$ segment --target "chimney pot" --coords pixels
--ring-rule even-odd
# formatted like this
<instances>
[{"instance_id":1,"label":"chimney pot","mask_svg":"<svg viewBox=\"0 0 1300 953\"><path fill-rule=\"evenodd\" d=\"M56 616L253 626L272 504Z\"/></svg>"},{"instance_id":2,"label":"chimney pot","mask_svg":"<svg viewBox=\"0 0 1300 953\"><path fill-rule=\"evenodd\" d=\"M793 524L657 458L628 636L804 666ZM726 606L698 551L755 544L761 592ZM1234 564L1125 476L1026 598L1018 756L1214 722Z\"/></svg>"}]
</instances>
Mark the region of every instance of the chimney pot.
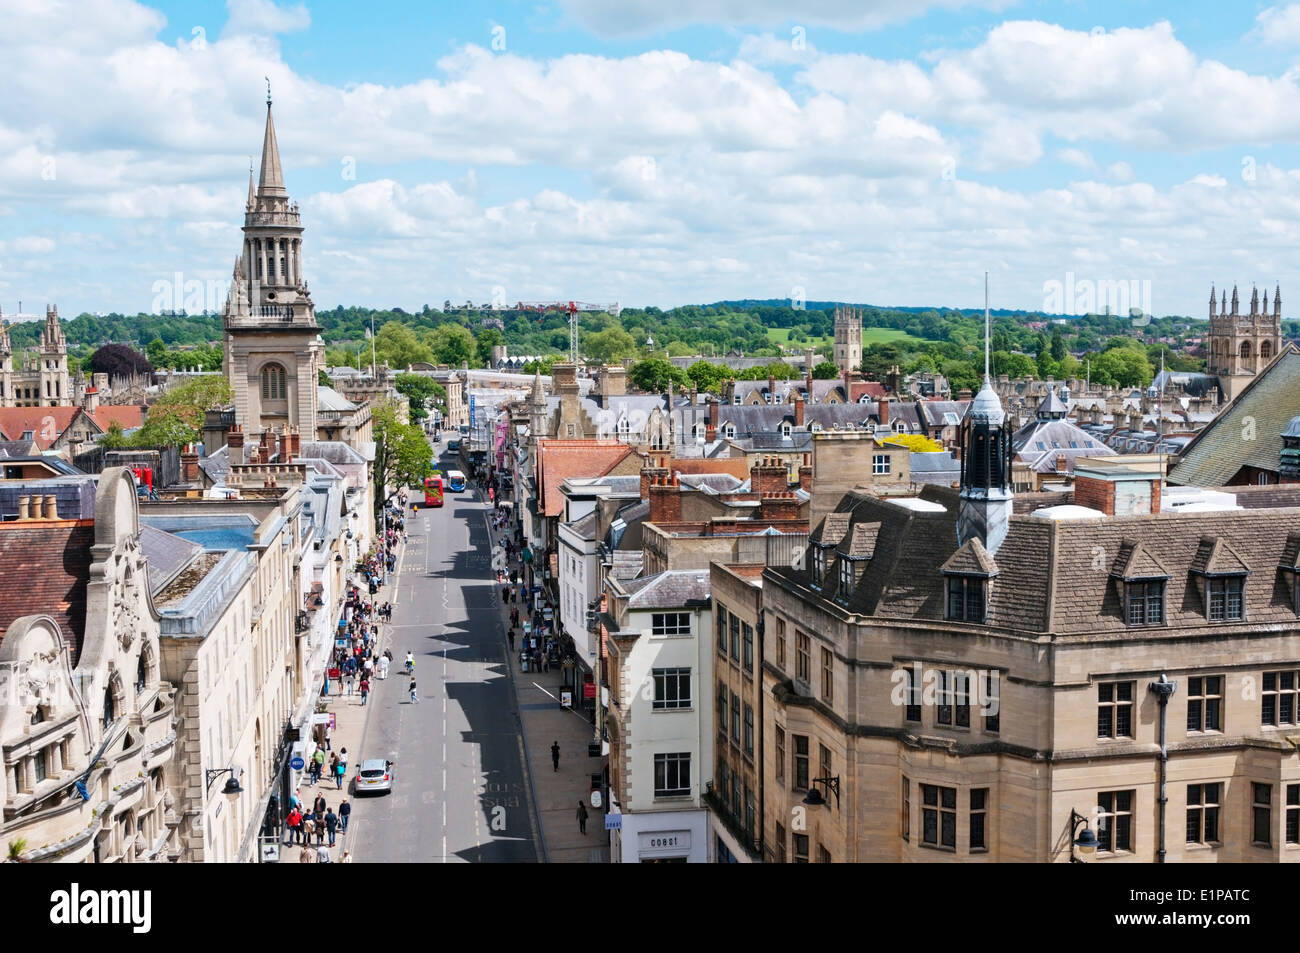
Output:
<instances>
[{"instance_id":1,"label":"chimney pot","mask_svg":"<svg viewBox=\"0 0 1300 953\"><path fill-rule=\"evenodd\" d=\"M46 518L51 520L58 519L57 508L57 500L55 495L45 495L45 510Z\"/></svg>"},{"instance_id":2,"label":"chimney pot","mask_svg":"<svg viewBox=\"0 0 1300 953\"><path fill-rule=\"evenodd\" d=\"M18 519L24 521L30 519L30 497L26 496L20 496L18 500Z\"/></svg>"},{"instance_id":3,"label":"chimney pot","mask_svg":"<svg viewBox=\"0 0 1300 953\"><path fill-rule=\"evenodd\" d=\"M35 495L30 498L30 518L33 520L41 520L45 517L43 515L44 499L41 495Z\"/></svg>"}]
</instances>

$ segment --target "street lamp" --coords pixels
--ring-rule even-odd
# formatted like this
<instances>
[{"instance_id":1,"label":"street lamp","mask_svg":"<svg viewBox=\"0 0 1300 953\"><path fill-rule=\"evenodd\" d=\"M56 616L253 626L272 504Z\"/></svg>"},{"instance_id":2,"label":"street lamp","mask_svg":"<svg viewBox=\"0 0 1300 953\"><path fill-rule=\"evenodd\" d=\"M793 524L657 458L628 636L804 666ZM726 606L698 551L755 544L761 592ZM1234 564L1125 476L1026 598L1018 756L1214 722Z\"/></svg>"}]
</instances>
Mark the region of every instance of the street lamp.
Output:
<instances>
[{"instance_id":1,"label":"street lamp","mask_svg":"<svg viewBox=\"0 0 1300 953\"><path fill-rule=\"evenodd\" d=\"M840 776L817 778L812 779L810 788L802 803L809 806L822 806L828 803L826 799L817 787L818 784L824 784L828 792L835 795L836 806L838 807L840 796Z\"/></svg>"},{"instance_id":2,"label":"street lamp","mask_svg":"<svg viewBox=\"0 0 1300 953\"><path fill-rule=\"evenodd\" d=\"M210 790L214 780L224 774L230 775L223 787L222 793L233 803L243 791L238 780L240 769L233 767L222 769L211 769L206 771L206 790Z\"/></svg>"},{"instance_id":3,"label":"street lamp","mask_svg":"<svg viewBox=\"0 0 1300 953\"><path fill-rule=\"evenodd\" d=\"M1086 863L1091 861L1095 856L1098 846L1098 841L1094 833L1090 828L1088 818L1072 809L1070 819L1071 854L1070 863Z\"/></svg>"}]
</instances>

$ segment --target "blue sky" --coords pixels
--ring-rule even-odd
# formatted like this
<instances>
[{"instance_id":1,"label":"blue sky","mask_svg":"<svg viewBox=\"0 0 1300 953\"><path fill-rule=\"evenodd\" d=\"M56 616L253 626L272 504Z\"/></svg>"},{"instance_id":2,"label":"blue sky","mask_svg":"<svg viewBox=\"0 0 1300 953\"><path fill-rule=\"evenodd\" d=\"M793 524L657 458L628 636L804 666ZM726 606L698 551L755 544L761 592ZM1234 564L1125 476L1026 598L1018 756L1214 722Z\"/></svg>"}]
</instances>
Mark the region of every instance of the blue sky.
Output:
<instances>
[{"instance_id":1,"label":"blue sky","mask_svg":"<svg viewBox=\"0 0 1300 953\"><path fill-rule=\"evenodd\" d=\"M307 277L319 307L560 298L666 306L729 297L793 297L909 305L979 306L988 269L997 306L1042 308L1050 281L1148 281L1156 313L1203 313L1211 283L1292 287L1300 233L1300 4L1015 3L1004 0L623 0L555 0L545 3L325 3L0 0L0 56L23 65L0 109L0 307L7 315L57 301L62 312L152 309L185 282L201 281L215 305L239 245L247 162L260 150L266 75L271 77L287 186L304 211Z\"/></svg>"}]
</instances>

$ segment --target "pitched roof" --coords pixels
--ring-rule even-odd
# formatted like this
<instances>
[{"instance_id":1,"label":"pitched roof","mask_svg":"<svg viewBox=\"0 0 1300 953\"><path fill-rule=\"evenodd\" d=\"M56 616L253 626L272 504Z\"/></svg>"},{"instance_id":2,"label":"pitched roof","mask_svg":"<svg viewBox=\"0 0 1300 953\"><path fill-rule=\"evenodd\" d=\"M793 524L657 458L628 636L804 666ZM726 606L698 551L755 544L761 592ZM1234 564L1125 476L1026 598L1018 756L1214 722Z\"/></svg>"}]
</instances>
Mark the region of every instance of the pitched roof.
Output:
<instances>
[{"instance_id":1,"label":"pitched roof","mask_svg":"<svg viewBox=\"0 0 1300 953\"><path fill-rule=\"evenodd\" d=\"M203 545L148 525L140 525L140 544L147 561L149 586L151 594L157 594L186 566L203 551Z\"/></svg>"},{"instance_id":2,"label":"pitched roof","mask_svg":"<svg viewBox=\"0 0 1300 953\"><path fill-rule=\"evenodd\" d=\"M1127 580L1133 580L1166 578L1170 575L1156 558L1148 552L1146 547L1141 541L1125 540L1120 547L1111 575Z\"/></svg>"},{"instance_id":3,"label":"pitched roof","mask_svg":"<svg viewBox=\"0 0 1300 953\"><path fill-rule=\"evenodd\" d=\"M628 609L678 608L687 606L691 602L700 602L709 599L711 590L708 569L700 570L669 570L622 583L624 590L629 593Z\"/></svg>"},{"instance_id":4,"label":"pitched roof","mask_svg":"<svg viewBox=\"0 0 1300 953\"><path fill-rule=\"evenodd\" d=\"M871 558L874 553L877 540L881 525L879 522L858 522L853 525L851 532L844 537L840 543L839 552L851 559Z\"/></svg>"},{"instance_id":5,"label":"pitched roof","mask_svg":"<svg viewBox=\"0 0 1300 953\"><path fill-rule=\"evenodd\" d=\"M1300 352L1294 344L1287 344L1270 365L1253 378L1239 395L1221 411L1217 418L1196 434L1184 449L1178 464L1169 473L1170 482L1185 485L1213 487L1227 485L1243 466L1252 466L1271 472L1277 471L1282 443L1281 435L1300 412Z\"/></svg>"},{"instance_id":6,"label":"pitched roof","mask_svg":"<svg viewBox=\"0 0 1300 953\"><path fill-rule=\"evenodd\" d=\"M139 428L143 423L146 409L141 405L101 405L91 417L100 428L107 432L113 423L119 424L124 431Z\"/></svg>"},{"instance_id":7,"label":"pitched roof","mask_svg":"<svg viewBox=\"0 0 1300 953\"><path fill-rule=\"evenodd\" d=\"M1248 574L1251 570L1228 544L1221 539L1210 537L1202 537L1197 553L1191 564L1191 571L1198 574L1211 576Z\"/></svg>"},{"instance_id":8,"label":"pitched roof","mask_svg":"<svg viewBox=\"0 0 1300 953\"><path fill-rule=\"evenodd\" d=\"M978 538L972 537L956 550L953 554L940 568L941 573L989 576L997 575L998 569L994 560Z\"/></svg>"},{"instance_id":9,"label":"pitched roof","mask_svg":"<svg viewBox=\"0 0 1300 953\"><path fill-rule=\"evenodd\" d=\"M728 474L742 481L749 477L749 465L743 457L724 457L722 458L672 458L668 460L666 466L670 474L680 477L688 475L711 474Z\"/></svg>"},{"instance_id":10,"label":"pitched roof","mask_svg":"<svg viewBox=\"0 0 1300 953\"><path fill-rule=\"evenodd\" d=\"M73 665L79 660L85 629L87 589L92 559L91 548L94 541L94 523L89 520L11 522L0 524L0 563L5 569L0 575L0 637L17 618L33 614L49 614L57 622L64 637L72 647Z\"/></svg>"},{"instance_id":11,"label":"pitched roof","mask_svg":"<svg viewBox=\"0 0 1300 953\"><path fill-rule=\"evenodd\" d=\"M79 414L83 413L82 408L75 406L56 407L22 407L0 408L0 432L7 440L19 440L27 430L33 433L33 439L41 450L48 450Z\"/></svg>"},{"instance_id":12,"label":"pitched roof","mask_svg":"<svg viewBox=\"0 0 1300 953\"><path fill-rule=\"evenodd\" d=\"M603 476L627 456L636 452L629 445L611 440L542 439L538 442L537 479L539 490L539 508L544 516L557 516L563 511L564 499L560 486L566 479Z\"/></svg>"}]
</instances>

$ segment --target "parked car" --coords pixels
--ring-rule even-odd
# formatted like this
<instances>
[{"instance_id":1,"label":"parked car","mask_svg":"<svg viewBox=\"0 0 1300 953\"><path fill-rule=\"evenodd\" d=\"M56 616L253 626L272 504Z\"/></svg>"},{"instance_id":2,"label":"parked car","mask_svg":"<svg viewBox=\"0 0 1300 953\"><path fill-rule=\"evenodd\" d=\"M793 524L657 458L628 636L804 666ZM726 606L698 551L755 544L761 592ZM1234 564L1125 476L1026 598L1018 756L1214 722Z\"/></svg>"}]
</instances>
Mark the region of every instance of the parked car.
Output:
<instances>
[{"instance_id":1,"label":"parked car","mask_svg":"<svg viewBox=\"0 0 1300 953\"><path fill-rule=\"evenodd\" d=\"M376 793L390 793L392 789L393 775L393 761L381 759L372 759L361 762L354 780L354 793L358 795Z\"/></svg>"}]
</instances>

